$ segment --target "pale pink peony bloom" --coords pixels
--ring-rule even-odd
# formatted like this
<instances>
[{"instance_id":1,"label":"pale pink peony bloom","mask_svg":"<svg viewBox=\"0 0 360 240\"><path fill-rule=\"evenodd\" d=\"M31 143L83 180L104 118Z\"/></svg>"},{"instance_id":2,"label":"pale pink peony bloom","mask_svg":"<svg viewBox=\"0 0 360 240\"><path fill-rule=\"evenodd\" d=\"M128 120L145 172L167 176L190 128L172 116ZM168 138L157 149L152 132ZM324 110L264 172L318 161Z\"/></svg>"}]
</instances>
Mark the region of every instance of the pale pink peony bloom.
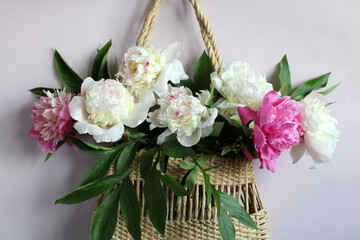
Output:
<instances>
[{"instance_id":1,"label":"pale pink peony bloom","mask_svg":"<svg viewBox=\"0 0 360 240\"><path fill-rule=\"evenodd\" d=\"M265 95L261 106L258 112L255 111L247 107L238 107L238 113L243 124L247 124L250 120L254 120L254 133L253 138L256 151L257 151L258 157L261 162L260 168L263 168L264 162L268 170L275 172L276 158L281 154L279 153L288 151L290 147L297 145L300 141L300 137L304 134L301 125L302 121L301 116L301 104L292 100L287 96L279 99L279 93L275 91L271 91ZM248 157L252 158L250 154L245 151L245 153Z\"/></svg>"},{"instance_id":2,"label":"pale pink peony bloom","mask_svg":"<svg viewBox=\"0 0 360 240\"><path fill-rule=\"evenodd\" d=\"M31 115L34 124L29 133L32 137L37 136L39 137L38 141L40 146L42 146L42 151L45 152L55 153L57 143L65 138L65 133L74 133L73 125L73 121L70 115L68 105L72 98L72 95L68 93L64 90L65 91L57 91L54 93L47 91L45 92L48 97L40 97L40 99L34 103L33 109L33 113Z\"/></svg>"}]
</instances>

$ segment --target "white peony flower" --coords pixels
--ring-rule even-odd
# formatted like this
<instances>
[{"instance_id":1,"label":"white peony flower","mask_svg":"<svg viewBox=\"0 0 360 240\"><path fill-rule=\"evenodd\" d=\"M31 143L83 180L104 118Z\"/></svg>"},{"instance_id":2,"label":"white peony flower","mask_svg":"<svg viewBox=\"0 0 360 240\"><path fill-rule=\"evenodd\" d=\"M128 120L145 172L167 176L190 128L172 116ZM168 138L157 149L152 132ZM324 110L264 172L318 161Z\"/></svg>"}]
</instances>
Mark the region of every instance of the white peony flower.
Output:
<instances>
[{"instance_id":1,"label":"white peony flower","mask_svg":"<svg viewBox=\"0 0 360 240\"><path fill-rule=\"evenodd\" d=\"M248 107L255 111L259 110L263 99L266 94L273 89L271 84L266 81L265 77L260 74L256 74L250 66L249 64L237 61L231 63L226 67L221 75L216 72L211 73L211 80L215 87L223 97L218 100L216 106L225 117L229 117L236 114L238 106Z\"/></svg>"},{"instance_id":2,"label":"white peony flower","mask_svg":"<svg viewBox=\"0 0 360 240\"><path fill-rule=\"evenodd\" d=\"M162 134L158 136L157 143L159 145L165 142L176 134L177 139L183 146L194 146L201 138L209 136L212 132L215 119L217 116L217 109L213 108L208 109L205 105L209 103L210 94L207 90L200 93L197 98L193 97L190 89L183 87L178 88L169 86L170 91L161 98L157 100L160 108L149 114L148 122L150 122L150 128L151 130L157 127L163 128L167 128Z\"/></svg>"},{"instance_id":3,"label":"white peony flower","mask_svg":"<svg viewBox=\"0 0 360 240\"><path fill-rule=\"evenodd\" d=\"M318 93L313 92L304 98L302 112L302 127L305 132L304 137L304 143L298 145L292 148L290 153L294 163L296 163L303 155L305 151L313 158L314 162L313 168L318 168L324 163L329 161L332 157L338 138L340 132L337 128L337 120L330 115L330 110L326 108L326 102L324 96Z\"/></svg>"},{"instance_id":4,"label":"white peony flower","mask_svg":"<svg viewBox=\"0 0 360 240\"><path fill-rule=\"evenodd\" d=\"M156 104L154 92L159 96L161 96L168 91L167 85L169 80L170 81L175 84L180 82L180 80L186 80L188 78L181 63L177 58L178 58L183 49L183 44L176 42L169 46L163 52L151 46L143 47L131 47L124 55L123 59L116 77L121 78L123 85L127 87L131 93L135 96L135 102L146 102L150 107Z\"/></svg>"},{"instance_id":5,"label":"white peony flower","mask_svg":"<svg viewBox=\"0 0 360 240\"><path fill-rule=\"evenodd\" d=\"M110 79L106 80L95 81L89 77L82 83L80 96L75 96L69 104L70 116L77 121L74 125L74 128L81 134L92 134L96 142L113 142L121 139L124 129L124 125L134 128L146 119L148 106L146 104L134 103L134 98L128 91L119 81Z\"/></svg>"}]
</instances>

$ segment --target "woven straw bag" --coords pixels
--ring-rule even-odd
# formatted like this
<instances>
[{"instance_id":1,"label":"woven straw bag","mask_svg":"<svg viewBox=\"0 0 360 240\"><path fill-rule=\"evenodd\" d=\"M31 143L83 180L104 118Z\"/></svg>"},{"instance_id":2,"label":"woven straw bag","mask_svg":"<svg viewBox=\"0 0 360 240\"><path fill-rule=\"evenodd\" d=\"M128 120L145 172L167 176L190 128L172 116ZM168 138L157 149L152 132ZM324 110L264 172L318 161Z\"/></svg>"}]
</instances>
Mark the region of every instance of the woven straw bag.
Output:
<instances>
[{"instance_id":1,"label":"woven straw bag","mask_svg":"<svg viewBox=\"0 0 360 240\"><path fill-rule=\"evenodd\" d=\"M218 229L217 214L217 209L214 204L210 204L206 207L206 200L204 182L201 172L198 174L196 180L194 194L183 198L179 201L174 193L166 188L167 219L165 232L165 236L160 235L155 229L146 213L143 191L144 182L140 174L138 167L130 176L136 190L137 196L141 205L141 219L142 239L222 239ZM270 234L267 211L265 209L258 190L251 160L245 158L240 156L233 158L224 158L217 156L212 156L204 165L205 168L217 165L221 163L221 167L208 171L211 181L215 188L232 196L243 206L250 215L256 224L258 228L257 230L241 225L236 219L231 218L235 226L237 239L270 239ZM220 62L220 56L215 39L208 21L199 7L197 0L189 0L193 7L199 23L203 39L209 56L215 69L218 69ZM151 34L160 5L161 0L155 0L153 5L145 20L143 28L136 44L138 46L144 46L149 42ZM179 159L169 158L167 173L177 181L180 182L187 171L180 168L179 164L183 159ZM116 226L112 240L128 239L132 239L126 227L123 218L119 212ZM97 197L96 207L94 213L103 200L103 196ZM108 175L114 174L116 170L116 161L109 171ZM142 149L136 157L140 157L145 153Z\"/></svg>"}]
</instances>

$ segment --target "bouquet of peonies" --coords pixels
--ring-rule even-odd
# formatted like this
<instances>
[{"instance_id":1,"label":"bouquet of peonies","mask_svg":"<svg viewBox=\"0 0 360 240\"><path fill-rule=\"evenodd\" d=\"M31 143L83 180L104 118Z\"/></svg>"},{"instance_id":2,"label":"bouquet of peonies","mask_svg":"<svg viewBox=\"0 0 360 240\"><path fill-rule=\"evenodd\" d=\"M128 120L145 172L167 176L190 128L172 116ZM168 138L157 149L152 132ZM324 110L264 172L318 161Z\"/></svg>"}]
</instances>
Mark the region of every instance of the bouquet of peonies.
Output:
<instances>
[{"instance_id":1,"label":"bouquet of peonies","mask_svg":"<svg viewBox=\"0 0 360 240\"><path fill-rule=\"evenodd\" d=\"M115 72L111 75L108 68L107 57L111 44L110 40L97 54L93 63L91 75L83 81L55 50L55 67L63 83L62 89L36 88L29 90L41 97L34 103L32 116L33 126L28 134L37 137L43 152L47 153L46 161L63 143L85 152L101 156L75 189L55 203L74 204L107 193L107 197L95 214L91 230L92 239L111 239L116 223L116 217L120 207L127 228L134 239L141 239L140 218L140 204L129 176L138 166L145 182L144 189L146 211L157 231L164 235L166 216L164 186L180 197L193 194L194 177L190 179L185 174L184 181L178 182L167 174L167 165L171 158L183 158L179 167L190 171L195 167L201 171L204 177L206 197L206 204L215 204L218 210L219 231L224 239L235 239L235 230L229 214L248 227L257 228L255 224L243 207L232 197L215 189L207 172L222 165L205 168L204 163L213 155L229 157L244 155L250 159L257 159L271 171L275 173L276 159L281 153L289 151L295 164L306 152L314 159L314 169L331 160L339 134L336 120L331 116L324 96L336 88L338 84L320 92L316 90L326 87L329 73L308 81L293 90L291 83L289 65L285 55L280 63L280 89L274 90L272 84L267 82L265 76L255 72L247 63L237 61L215 70L206 52L201 56L195 67L193 80L188 76L178 58L183 49L181 42L172 44L162 51L150 46L128 48ZM94 142L84 140L81 135L93 136ZM111 165L115 166L116 173L107 175ZM143 148L146 154L137 154Z\"/></svg>"}]
</instances>

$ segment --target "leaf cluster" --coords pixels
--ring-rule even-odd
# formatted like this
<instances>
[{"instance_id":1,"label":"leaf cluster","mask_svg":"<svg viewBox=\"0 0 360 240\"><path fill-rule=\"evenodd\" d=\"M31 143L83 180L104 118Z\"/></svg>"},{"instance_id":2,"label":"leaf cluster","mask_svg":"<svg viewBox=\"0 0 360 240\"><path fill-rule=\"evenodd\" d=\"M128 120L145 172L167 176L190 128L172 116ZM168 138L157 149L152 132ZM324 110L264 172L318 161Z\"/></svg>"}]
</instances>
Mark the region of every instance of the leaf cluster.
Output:
<instances>
[{"instance_id":1,"label":"leaf cluster","mask_svg":"<svg viewBox=\"0 0 360 240\"><path fill-rule=\"evenodd\" d=\"M316 91L327 86L328 80L331 73L327 73L315 78L307 81L296 88L292 90L290 70L286 54L282 59L279 64L280 68L279 79L280 83L280 87L279 91L282 97L285 96L291 96L291 99L298 101L302 100L309 94L314 91ZM326 95L333 91L340 83L337 84L319 93L325 95Z\"/></svg>"}]
</instances>

